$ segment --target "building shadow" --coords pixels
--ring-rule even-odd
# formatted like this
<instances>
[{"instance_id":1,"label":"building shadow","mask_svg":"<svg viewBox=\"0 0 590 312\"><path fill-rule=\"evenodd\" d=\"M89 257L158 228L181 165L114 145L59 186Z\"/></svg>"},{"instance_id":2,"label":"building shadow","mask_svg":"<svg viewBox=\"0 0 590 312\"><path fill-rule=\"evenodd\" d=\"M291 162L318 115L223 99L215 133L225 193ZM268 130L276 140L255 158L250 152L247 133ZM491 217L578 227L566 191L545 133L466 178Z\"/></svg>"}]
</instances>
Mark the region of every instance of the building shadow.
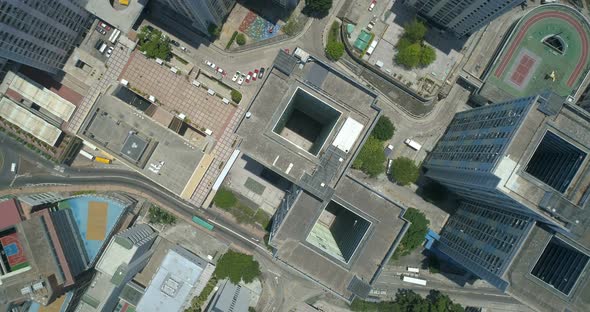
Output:
<instances>
[{"instance_id":1,"label":"building shadow","mask_svg":"<svg viewBox=\"0 0 590 312\"><path fill-rule=\"evenodd\" d=\"M148 21L165 32L171 34L196 49L202 45L209 47L212 43L211 39L208 34L207 35L196 28L191 26L192 22L187 18L177 13L171 9L155 1L151 1L138 19L134 27L135 31L139 31L139 26L144 19Z\"/></svg>"},{"instance_id":2,"label":"building shadow","mask_svg":"<svg viewBox=\"0 0 590 312\"><path fill-rule=\"evenodd\" d=\"M416 183L418 187L416 194L421 197L426 201L438 207L442 210L449 214L453 214L456 210L459 204L459 198L444 186L435 181L428 178L423 175L422 174Z\"/></svg>"},{"instance_id":3,"label":"building shadow","mask_svg":"<svg viewBox=\"0 0 590 312\"><path fill-rule=\"evenodd\" d=\"M438 26L431 23L426 19L419 15L415 9L402 3L402 1L395 1L389 11L396 16L394 16L393 22L399 25L403 26L410 22L416 18L426 23L428 30L425 37L425 42L448 55L452 50L459 51L463 48L468 38L469 37L461 38L456 38L450 33L444 30Z\"/></svg>"},{"instance_id":4,"label":"building shadow","mask_svg":"<svg viewBox=\"0 0 590 312\"><path fill-rule=\"evenodd\" d=\"M271 0L238 0L237 2L244 7L250 10L259 16L267 20L276 25L277 21L282 21L286 22L291 14L292 14L295 8L283 8L275 3Z\"/></svg>"}]
</instances>

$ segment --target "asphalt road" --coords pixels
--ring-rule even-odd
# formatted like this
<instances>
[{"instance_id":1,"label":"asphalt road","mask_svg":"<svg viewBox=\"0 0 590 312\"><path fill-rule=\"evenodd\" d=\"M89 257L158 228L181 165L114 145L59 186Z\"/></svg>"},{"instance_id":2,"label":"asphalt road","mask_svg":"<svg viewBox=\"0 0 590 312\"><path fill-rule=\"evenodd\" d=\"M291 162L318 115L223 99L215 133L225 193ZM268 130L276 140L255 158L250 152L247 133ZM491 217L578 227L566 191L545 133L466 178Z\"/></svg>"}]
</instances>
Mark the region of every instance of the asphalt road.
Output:
<instances>
[{"instance_id":1,"label":"asphalt road","mask_svg":"<svg viewBox=\"0 0 590 312\"><path fill-rule=\"evenodd\" d=\"M47 184L76 185L88 185L93 186L98 185L121 186L137 190L160 202L167 207L171 207L178 213L187 218L197 215L212 222L216 226L212 234L216 237L242 249L248 250L255 254L256 259L262 263L263 277L275 285L269 285L272 290L272 300L263 302L266 311L276 311L289 310L293 304L303 299L292 295L293 291L304 292L308 297L322 292L321 288L309 281L298 273L273 260L272 256L263 244L252 240L250 234L231 226L232 222L211 211L199 208L187 203L180 198L135 172L121 169L87 168L76 168L64 167L63 172L55 169L55 165L4 134L0 132L0 152L7 163L17 162L21 159L33 164L38 168L44 169L47 173L34 175L20 172L16 175L10 172L10 165L0 167L0 190L24 188Z\"/></svg>"}]
</instances>

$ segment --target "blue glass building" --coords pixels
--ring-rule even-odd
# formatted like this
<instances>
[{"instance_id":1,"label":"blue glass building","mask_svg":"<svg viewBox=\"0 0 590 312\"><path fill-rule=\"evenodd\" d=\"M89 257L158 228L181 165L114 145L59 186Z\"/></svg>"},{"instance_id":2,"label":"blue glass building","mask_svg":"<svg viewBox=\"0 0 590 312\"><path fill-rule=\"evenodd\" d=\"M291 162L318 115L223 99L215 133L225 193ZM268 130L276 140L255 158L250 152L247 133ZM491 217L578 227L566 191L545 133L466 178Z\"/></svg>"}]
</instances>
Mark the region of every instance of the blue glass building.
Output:
<instances>
[{"instance_id":1,"label":"blue glass building","mask_svg":"<svg viewBox=\"0 0 590 312\"><path fill-rule=\"evenodd\" d=\"M590 282L586 268L590 252L589 208L590 188L590 169L588 155L590 151L590 114L578 106L564 103L564 99L552 93L545 93L478 108L458 113L425 162L426 176L440 183L462 198L457 212L450 217L434 246L476 275L539 310L562 310L564 306L574 311L588 310L590 305L579 301L577 294L590 290Z\"/></svg>"}]
</instances>

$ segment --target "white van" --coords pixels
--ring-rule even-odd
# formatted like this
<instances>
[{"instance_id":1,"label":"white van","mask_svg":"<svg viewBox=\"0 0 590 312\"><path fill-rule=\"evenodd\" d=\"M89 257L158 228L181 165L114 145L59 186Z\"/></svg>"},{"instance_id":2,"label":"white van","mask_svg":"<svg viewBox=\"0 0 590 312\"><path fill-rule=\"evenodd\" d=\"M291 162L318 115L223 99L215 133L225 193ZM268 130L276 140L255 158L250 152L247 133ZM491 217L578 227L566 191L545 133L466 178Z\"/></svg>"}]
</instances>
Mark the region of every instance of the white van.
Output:
<instances>
[{"instance_id":1,"label":"white van","mask_svg":"<svg viewBox=\"0 0 590 312\"><path fill-rule=\"evenodd\" d=\"M16 163L12 163L11 166L11 172L14 173L16 172Z\"/></svg>"},{"instance_id":2,"label":"white van","mask_svg":"<svg viewBox=\"0 0 590 312\"><path fill-rule=\"evenodd\" d=\"M417 151L419 151L420 150L422 146L417 142L411 139L407 139L403 142L413 149Z\"/></svg>"}]
</instances>

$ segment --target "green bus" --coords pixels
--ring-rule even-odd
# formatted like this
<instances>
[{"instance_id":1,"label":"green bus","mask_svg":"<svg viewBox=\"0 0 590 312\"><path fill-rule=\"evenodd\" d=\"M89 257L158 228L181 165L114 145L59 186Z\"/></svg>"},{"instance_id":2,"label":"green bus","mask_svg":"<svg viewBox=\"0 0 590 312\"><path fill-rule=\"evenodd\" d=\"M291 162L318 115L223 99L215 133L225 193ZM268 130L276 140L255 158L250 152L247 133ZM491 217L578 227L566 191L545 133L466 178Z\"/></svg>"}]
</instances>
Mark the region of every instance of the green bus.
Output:
<instances>
[{"instance_id":1,"label":"green bus","mask_svg":"<svg viewBox=\"0 0 590 312\"><path fill-rule=\"evenodd\" d=\"M211 231L215 227L211 224L200 218L196 216L193 216L192 219L193 222Z\"/></svg>"}]
</instances>

